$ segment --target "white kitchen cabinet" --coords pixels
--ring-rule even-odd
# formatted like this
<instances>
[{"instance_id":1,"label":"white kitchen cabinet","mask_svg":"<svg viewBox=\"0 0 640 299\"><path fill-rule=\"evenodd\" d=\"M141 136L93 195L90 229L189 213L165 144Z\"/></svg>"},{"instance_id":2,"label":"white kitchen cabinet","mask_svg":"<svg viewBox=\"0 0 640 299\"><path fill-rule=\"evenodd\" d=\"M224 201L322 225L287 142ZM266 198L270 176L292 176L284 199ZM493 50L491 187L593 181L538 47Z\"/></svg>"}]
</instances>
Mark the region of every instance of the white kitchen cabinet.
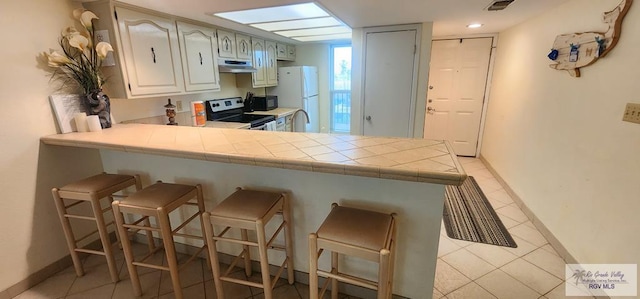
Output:
<instances>
[{"instance_id":1,"label":"white kitchen cabinet","mask_svg":"<svg viewBox=\"0 0 640 299\"><path fill-rule=\"evenodd\" d=\"M296 57L296 46L294 45L287 45L287 60L291 61L295 61Z\"/></svg>"},{"instance_id":2,"label":"white kitchen cabinet","mask_svg":"<svg viewBox=\"0 0 640 299\"><path fill-rule=\"evenodd\" d=\"M117 21L119 27L122 56L126 66L124 74L128 83L128 88L131 96L170 94L183 92L184 86L177 32L175 24L172 20L127 9L116 7Z\"/></svg>"},{"instance_id":3,"label":"white kitchen cabinet","mask_svg":"<svg viewBox=\"0 0 640 299\"><path fill-rule=\"evenodd\" d=\"M260 39L252 38L253 58L253 62L254 66L258 71L252 74L252 81L253 87L263 87L267 85L267 79L266 74L267 66L265 58L266 54L265 41Z\"/></svg>"},{"instance_id":4,"label":"white kitchen cabinet","mask_svg":"<svg viewBox=\"0 0 640 299\"><path fill-rule=\"evenodd\" d=\"M267 86L274 86L278 84L278 80L277 75L278 71L277 66L277 47L275 42L269 41L265 41L266 53L266 72Z\"/></svg>"},{"instance_id":5,"label":"white kitchen cabinet","mask_svg":"<svg viewBox=\"0 0 640 299\"><path fill-rule=\"evenodd\" d=\"M235 33L230 32L222 30L217 30L218 50L220 57L233 59L237 58L236 46L236 38Z\"/></svg>"},{"instance_id":6,"label":"white kitchen cabinet","mask_svg":"<svg viewBox=\"0 0 640 299\"><path fill-rule=\"evenodd\" d=\"M177 22L177 26L180 46L184 77L185 91L191 91L220 90L220 81L217 58L217 41L214 33L215 29L198 26L182 22Z\"/></svg>"},{"instance_id":7,"label":"white kitchen cabinet","mask_svg":"<svg viewBox=\"0 0 640 299\"><path fill-rule=\"evenodd\" d=\"M277 59L280 60L287 60L288 56L287 55L287 45L285 44L280 43L276 43L277 51Z\"/></svg>"},{"instance_id":8,"label":"white kitchen cabinet","mask_svg":"<svg viewBox=\"0 0 640 299\"><path fill-rule=\"evenodd\" d=\"M252 59L252 55L251 38L248 36L237 34L236 35L236 46L237 58L241 59L245 59L249 60Z\"/></svg>"}]
</instances>

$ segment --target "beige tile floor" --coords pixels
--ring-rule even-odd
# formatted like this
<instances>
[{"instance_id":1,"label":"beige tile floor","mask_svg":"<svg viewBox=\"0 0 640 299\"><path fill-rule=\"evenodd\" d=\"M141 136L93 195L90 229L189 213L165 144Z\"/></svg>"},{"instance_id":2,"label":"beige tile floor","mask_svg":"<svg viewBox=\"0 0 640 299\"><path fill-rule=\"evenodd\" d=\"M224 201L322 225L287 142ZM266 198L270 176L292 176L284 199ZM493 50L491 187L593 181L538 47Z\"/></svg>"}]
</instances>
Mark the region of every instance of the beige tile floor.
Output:
<instances>
[{"instance_id":1,"label":"beige tile floor","mask_svg":"<svg viewBox=\"0 0 640 299\"><path fill-rule=\"evenodd\" d=\"M502 247L463 241L448 238L442 226L433 298L445 298L449 299L466 298L480 299L485 298L515 299L540 298L556 299L564 297L564 262L544 237L521 210L480 160L471 158L459 158L467 174L474 177L509 231L517 243L518 248Z\"/></svg>"},{"instance_id":2,"label":"beige tile floor","mask_svg":"<svg viewBox=\"0 0 640 299\"><path fill-rule=\"evenodd\" d=\"M518 207L479 159L461 158L461 162L468 174L474 176L484 192L518 244L516 249L449 239L443 227L441 233L433 299L446 298L450 299L465 298L475 299L490 298L512 299L543 298L553 299L564 298L564 262ZM117 259L120 266L120 282L111 283L104 257L90 256L84 260L85 274L82 278L76 276L72 266L17 296L16 299L61 298L134 298L122 254L118 253ZM182 271L183 295L188 299L208 298L216 298L212 277L205 260L198 260ZM173 298L172 288L167 272L157 270L140 268L143 293L143 298ZM308 286L297 283L289 286L284 280L279 282L275 292L275 299L296 299L309 297ZM263 298L262 290L228 283L225 288L230 299ZM138 252L144 252L145 246L139 245L135 247ZM244 272L240 270L235 274L243 276ZM157 259L163 259L162 255L158 253ZM354 297L343 296L342 299Z\"/></svg>"}]
</instances>

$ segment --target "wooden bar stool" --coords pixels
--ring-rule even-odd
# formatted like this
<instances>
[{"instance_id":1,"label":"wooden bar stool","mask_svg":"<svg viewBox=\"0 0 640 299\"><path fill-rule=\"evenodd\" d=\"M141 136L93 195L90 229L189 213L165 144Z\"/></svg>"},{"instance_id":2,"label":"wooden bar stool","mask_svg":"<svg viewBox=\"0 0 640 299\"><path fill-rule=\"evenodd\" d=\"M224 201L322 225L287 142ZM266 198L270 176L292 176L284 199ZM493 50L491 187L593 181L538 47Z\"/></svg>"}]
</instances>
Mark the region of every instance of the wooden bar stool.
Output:
<instances>
[{"instance_id":1,"label":"wooden bar stool","mask_svg":"<svg viewBox=\"0 0 640 299\"><path fill-rule=\"evenodd\" d=\"M147 187L123 200L112 202L117 228L121 238L125 257L135 296L142 296L140 281L137 270L137 266L163 270L170 272L175 297L179 299L183 298L179 275L179 271L190 262L196 259L201 252L206 248L206 243L182 265L178 265L173 237L177 236L202 240L204 241L202 236L197 236L178 232L195 219L200 219L202 229L203 224L201 216L204 211L203 195L201 185L192 186L188 185L163 183L159 182ZM154 231L159 233L164 245L153 250L139 260L135 260L129 239L125 237L130 229L137 230ZM173 230L171 225L169 214L183 205L197 206L198 210ZM124 214L137 215L144 217L155 217L157 226L139 226L138 221L131 223L126 223ZM168 266L157 265L144 262L162 247L164 247ZM196 203L189 201L196 197Z\"/></svg>"},{"instance_id":2,"label":"wooden bar stool","mask_svg":"<svg viewBox=\"0 0 640 299\"><path fill-rule=\"evenodd\" d=\"M273 288L286 266L289 285L294 283L291 228L291 218L288 197L282 193L238 189L211 211L204 213L205 225L205 233L211 259L211 263L217 295L217 299L224 299L222 281L226 281L263 289L265 299L273 299ZM245 275L251 276L252 272L249 246L258 246L262 283L258 283L235 278L228 276L239 261L244 258ZM243 245L243 250L233 261L225 273L221 275L217 252L216 242L225 241ZM267 249L285 250L286 255L285 259L272 281L269 271L269 264L267 254ZM272 219L275 214L282 214L282 222L272 236L267 239L264 226ZM232 238L223 236L232 228L240 229L241 239ZM274 245L273 241L283 229L285 245ZM248 230L256 231L257 242L248 241ZM225 227L219 234L215 235L213 225Z\"/></svg>"},{"instance_id":3,"label":"wooden bar stool","mask_svg":"<svg viewBox=\"0 0 640 299\"><path fill-rule=\"evenodd\" d=\"M377 299L387 299L392 298L392 287L396 241L396 233L395 214L386 214L370 211L340 206L333 202L331 211L316 233L311 233L309 237L310 251L310 270L309 274L310 298L315 299L323 296L330 281L332 285L331 295L333 299L338 299L338 281L346 282L358 286L377 290ZM378 282L363 279L340 272L338 262L339 254L354 256L379 263ZM331 251L331 273L318 269L318 260L324 249ZM318 290L318 275L328 278L324 284L319 295Z\"/></svg>"},{"instance_id":4,"label":"wooden bar stool","mask_svg":"<svg viewBox=\"0 0 640 299\"><path fill-rule=\"evenodd\" d=\"M71 183L60 188L53 188L52 192L54 200L63 228L70 253L77 276L84 276L84 270L78 254L79 252L91 254L102 255L106 257L107 263L112 281L117 282L119 278L108 230L108 226L114 224L113 220L106 224L104 214L112 210L110 203L112 202L114 197L121 197L125 196L113 194L135 185L136 190L141 190L141 185L140 180L138 175L123 175L102 173ZM70 219L75 219L95 221L97 229L77 239L74 234L71 224ZM94 235L98 232L102 246L102 251L87 249L78 247L78 243ZM76 214L72 214L69 210L73 207L86 203L90 204L92 216L88 216ZM105 198L109 199L109 204L105 209L101 205L101 200ZM65 201L74 201L66 206Z\"/></svg>"}]
</instances>

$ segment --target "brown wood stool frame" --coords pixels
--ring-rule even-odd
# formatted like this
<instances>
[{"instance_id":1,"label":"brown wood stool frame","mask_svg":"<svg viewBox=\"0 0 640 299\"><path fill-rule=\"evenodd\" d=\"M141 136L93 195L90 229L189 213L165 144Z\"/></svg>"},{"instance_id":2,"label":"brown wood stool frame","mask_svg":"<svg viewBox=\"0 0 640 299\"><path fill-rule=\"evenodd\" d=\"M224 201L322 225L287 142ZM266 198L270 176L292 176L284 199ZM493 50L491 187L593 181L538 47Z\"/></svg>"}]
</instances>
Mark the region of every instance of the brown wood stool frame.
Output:
<instances>
[{"instance_id":1,"label":"brown wood stool frame","mask_svg":"<svg viewBox=\"0 0 640 299\"><path fill-rule=\"evenodd\" d=\"M271 207L263 216L256 220L250 220L214 215L209 212L204 213L205 224L205 233L211 259L211 265L218 299L225 299L222 281L230 282L263 289L265 299L273 299L273 289L286 265L288 276L288 284L294 284L293 251L291 224L291 218L288 195L282 193L276 204ZM240 260L244 259L245 273L248 277L252 275L251 260L249 246L257 247L259 251L260 264L262 283L258 283L234 278L228 276ZM225 273L221 273L217 253L216 243L222 241L243 245L243 250L235 258ZM284 261L278 270L273 281L270 276L267 250L269 249L285 251L286 256ZM265 231L265 225L277 214L282 214L282 223L268 240ZM241 239L223 237L231 228L239 228L241 233ZM283 229L285 242L284 246L272 244L275 239ZM248 240L248 230L256 231L257 241L253 242ZM225 227L219 234L215 234L213 225ZM243 188L236 188L237 192Z\"/></svg>"},{"instance_id":2,"label":"brown wood stool frame","mask_svg":"<svg viewBox=\"0 0 640 299\"><path fill-rule=\"evenodd\" d=\"M123 178L118 183L108 186L102 183L91 186L87 185L83 186L82 180L60 188L53 188L52 192L54 200L66 239L75 270L77 276L84 276L84 271L78 252L105 256L112 281L116 283L119 279L117 265L116 265L111 241L109 237L108 226L115 224L114 220L105 224L104 213L111 212L112 208L111 205L103 209L100 202L102 199L107 198L110 204L115 198L121 198L127 196L114 194L134 185L137 191L142 189L139 176L117 175ZM70 219L75 219L96 221L97 229L77 239L74 234L70 221ZM98 232L102 245L102 251L87 249L78 247L78 243L92 236ZM70 213L67 209L88 202L91 206L92 216L85 216ZM113 175L104 173L86 179L100 178ZM120 242L120 237L116 231L117 244ZM74 188L65 189L65 187L74 185ZM65 204L65 201L75 201L69 204ZM150 232L147 237L151 238ZM146 222L148 225L148 218Z\"/></svg>"},{"instance_id":3,"label":"brown wood stool frame","mask_svg":"<svg viewBox=\"0 0 640 299\"><path fill-rule=\"evenodd\" d=\"M355 245L319 237L316 232L309 235L309 248L310 264L309 277L310 299L314 299L323 298L328 286L331 282L331 299L338 299L338 281L344 282L358 286L375 290L377 291L377 299L392 299L394 266L396 247L396 223L395 218L396 214L392 212L389 228L389 232L383 248L377 251ZM339 254L353 256L379 263L378 278L377 282L364 279L343 273L339 272ZM318 269L318 260L325 249L331 251L331 271L328 272ZM318 289L318 275L327 278L319 294ZM332 209L338 206L338 204L332 203ZM349 227L345 227L344 230L349 230ZM388 232L379 232L383 234Z\"/></svg>"},{"instance_id":4,"label":"brown wood stool frame","mask_svg":"<svg viewBox=\"0 0 640 299\"><path fill-rule=\"evenodd\" d=\"M200 253L206 250L206 243L185 262L178 265L173 236L203 240L203 237L178 232L195 219L199 218L203 230L202 213L205 211L201 184L197 184L188 192L177 198L172 199L167 203L158 203L155 207L147 202L154 199L148 199L145 206L132 203L122 203L118 201L113 201L113 209L117 227L121 237L126 236L129 229L137 230L154 231L160 234L164 246L151 250L148 254L136 261L133 254L130 241L126 239L123 243L123 248L127 265L135 296L141 296L142 292L137 266L162 270L170 272L175 298L182 299L183 295L178 272L188 264L196 259ZM187 219L174 230L171 226L169 213L184 205L198 206L198 211ZM125 220L124 214L137 215L144 217L155 217L159 226L155 227L138 225L139 221L128 224ZM144 262L164 247L168 267ZM151 187L159 184L172 185L177 184L166 184L159 181ZM189 201L196 197L196 203ZM209 256L207 255L207 263L209 263Z\"/></svg>"}]
</instances>

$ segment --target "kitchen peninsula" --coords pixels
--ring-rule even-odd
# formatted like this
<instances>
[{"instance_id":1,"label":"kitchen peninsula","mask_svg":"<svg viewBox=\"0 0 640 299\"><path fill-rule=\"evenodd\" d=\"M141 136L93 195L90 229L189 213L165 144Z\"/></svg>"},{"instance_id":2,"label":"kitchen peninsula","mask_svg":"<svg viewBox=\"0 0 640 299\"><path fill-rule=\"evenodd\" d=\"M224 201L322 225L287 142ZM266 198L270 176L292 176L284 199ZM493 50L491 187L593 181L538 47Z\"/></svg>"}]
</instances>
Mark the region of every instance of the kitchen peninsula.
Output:
<instances>
[{"instance_id":1,"label":"kitchen peninsula","mask_svg":"<svg viewBox=\"0 0 640 299\"><path fill-rule=\"evenodd\" d=\"M62 134L42 137L43 144L86 148L100 151L104 170L113 173L139 173L145 185L157 180L190 184L203 183L207 210L211 208L228 196L238 186L284 190L292 194L294 242L294 264L297 271L308 272L308 233L315 231L328 213L332 202L385 212L396 212L398 216L398 252L393 293L410 298L431 298L435 271L444 197L444 184L459 185L467 177L447 142L433 140L242 130L133 124L120 124L101 132ZM374 278L378 267L366 261L345 258L344 270L354 270ZM279 263L281 257L276 254L270 257L272 265ZM320 268L329 266L329 259L320 259ZM233 252L226 248L220 249L226 252Z\"/></svg>"}]
</instances>

